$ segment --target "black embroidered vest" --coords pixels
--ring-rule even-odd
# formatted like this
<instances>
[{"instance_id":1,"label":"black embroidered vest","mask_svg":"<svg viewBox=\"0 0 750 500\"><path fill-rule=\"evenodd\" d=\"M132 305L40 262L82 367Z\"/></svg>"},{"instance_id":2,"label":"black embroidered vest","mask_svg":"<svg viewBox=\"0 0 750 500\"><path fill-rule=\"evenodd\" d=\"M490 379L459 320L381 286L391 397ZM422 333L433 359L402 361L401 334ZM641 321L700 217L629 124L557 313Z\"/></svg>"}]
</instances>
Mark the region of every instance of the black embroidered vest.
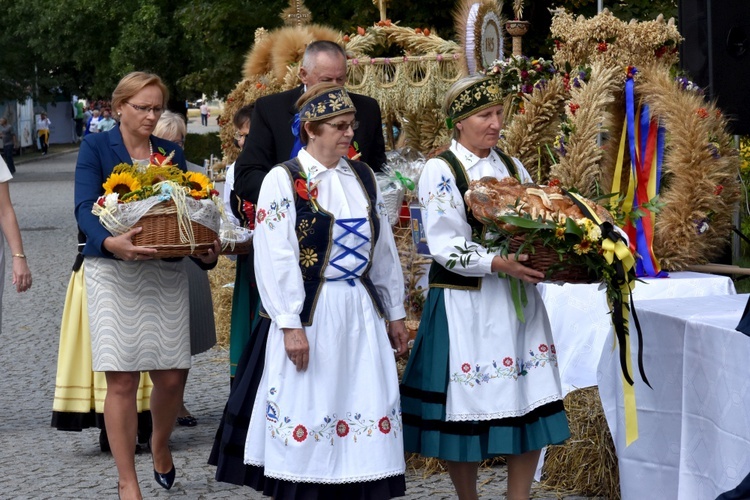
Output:
<instances>
[{"instance_id":1,"label":"black embroidered vest","mask_svg":"<svg viewBox=\"0 0 750 500\"><path fill-rule=\"evenodd\" d=\"M472 290L480 290L482 277L467 277L451 271L433 260L429 271L428 280L430 287ZM464 167L452 151L446 150L438 156L446 162L452 171L462 200L469 186L468 175ZM472 238L478 238L485 234L485 225L476 219L467 208L466 213L467 220L472 230ZM519 178L517 168L511 158L497 148L493 150L498 154L508 170L511 176Z\"/></svg>"},{"instance_id":2,"label":"black embroidered vest","mask_svg":"<svg viewBox=\"0 0 750 500\"><path fill-rule=\"evenodd\" d=\"M322 274L328 263L334 243L333 239L334 217L329 213L319 208L316 210L311 202L298 194L294 187L297 180L305 180L300 174L302 167L296 158L282 164L289 174L295 198L296 218L295 227L300 249L300 265L305 291L305 301L300 317L303 325L308 326L312 324L314 311L321 288L326 279ZM380 230L380 221L377 215L377 194L376 181L372 170L362 162L346 160L347 161L367 196L369 207L369 221L372 237L368 264L361 273L360 280L370 295L378 313L382 318L383 308L374 285L368 275L373 252ZM348 307L345 303L339 307Z\"/></svg>"}]
</instances>

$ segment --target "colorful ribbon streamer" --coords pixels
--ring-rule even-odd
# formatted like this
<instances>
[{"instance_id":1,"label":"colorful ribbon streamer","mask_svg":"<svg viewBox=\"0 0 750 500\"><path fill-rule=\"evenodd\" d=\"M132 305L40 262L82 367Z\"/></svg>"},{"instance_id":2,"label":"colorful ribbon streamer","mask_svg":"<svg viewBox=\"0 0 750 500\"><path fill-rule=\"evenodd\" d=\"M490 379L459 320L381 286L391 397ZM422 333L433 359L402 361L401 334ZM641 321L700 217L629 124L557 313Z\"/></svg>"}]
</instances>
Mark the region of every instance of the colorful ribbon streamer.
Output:
<instances>
[{"instance_id":1,"label":"colorful ribbon streamer","mask_svg":"<svg viewBox=\"0 0 750 500\"><path fill-rule=\"evenodd\" d=\"M643 363L643 347L642 333L632 299L632 290L635 282L631 278L630 272L636 264L636 260L622 237L610 222L603 222L578 194L565 191L586 217L598 224L602 232L602 245L603 255L608 264L613 264L616 272L614 281L611 285L619 287L620 291L619 298L614 300L609 304L612 315L612 321L616 340L620 347L619 356L625 401L626 446L638 439L638 430L634 383L631 373L633 373L631 355L629 329L629 313L632 312L638 338L638 364L639 372L644 383L651 387L646 375Z\"/></svg>"},{"instance_id":2,"label":"colorful ribbon streamer","mask_svg":"<svg viewBox=\"0 0 750 500\"><path fill-rule=\"evenodd\" d=\"M611 193L620 193L620 180L624 166L624 153L626 144L629 150L631 166L630 178L623 205L623 211L627 214L633 214L637 211L643 215L639 217L630 217L625 229L630 239L632 248L637 256L636 276L666 277L667 273L661 270L659 262L653 251L655 214L645 205L658 195L661 180L665 140L665 129L652 114L647 104L636 107L634 83L632 76L636 71L633 67L629 72L625 87L626 113Z\"/></svg>"}]
</instances>

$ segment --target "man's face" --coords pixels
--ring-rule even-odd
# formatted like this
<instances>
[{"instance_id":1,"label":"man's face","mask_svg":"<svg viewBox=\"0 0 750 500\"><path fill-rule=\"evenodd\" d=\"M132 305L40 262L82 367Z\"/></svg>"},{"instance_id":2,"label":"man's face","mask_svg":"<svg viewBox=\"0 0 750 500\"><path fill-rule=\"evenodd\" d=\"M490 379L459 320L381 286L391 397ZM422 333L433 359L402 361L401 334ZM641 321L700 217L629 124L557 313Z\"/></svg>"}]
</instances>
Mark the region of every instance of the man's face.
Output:
<instances>
[{"instance_id":1,"label":"man's face","mask_svg":"<svg viewBox=\"0 0 750 500\"><path fill-rule=\"evenodd\" d=\"M315 57L313 68L308 71L304 68L300 68L299 76L301 80L308 88L318 83L325 82L331 82L341 86L345 85L346 81L346 59L341 55L322 52Z\"/></svg>"}]
</instances>

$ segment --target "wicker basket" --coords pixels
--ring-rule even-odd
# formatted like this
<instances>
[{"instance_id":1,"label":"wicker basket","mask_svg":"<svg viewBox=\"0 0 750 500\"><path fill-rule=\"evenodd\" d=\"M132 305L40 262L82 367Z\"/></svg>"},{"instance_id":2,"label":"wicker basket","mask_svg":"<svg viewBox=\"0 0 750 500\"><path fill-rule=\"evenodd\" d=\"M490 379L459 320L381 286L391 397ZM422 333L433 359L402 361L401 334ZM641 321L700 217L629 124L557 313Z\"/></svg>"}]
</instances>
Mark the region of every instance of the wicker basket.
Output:
<instances>
[{"instance_id":1,"label":"wicker basket","mask_svg":"<svg viewBox=\"0 0 750 500\"><path fill-rule=\"evenodd\" d=\"M221 252L222 255L244 255L249 254L252 248L252 238L248 240L240 243L235 243L234 246L228 244Z\"/></svg>"},{"instance_id":2,"label":"wicker basket","mask_svg":"<svg viewBox=\"0 0 750 500\"><path fill-rule=\"evenodd\" d=\"M157 253L152 256L156 258L182 257L204 253L213 246L214 241L218 238L218 234L209 228L198 223L191 221L192 230L194 235L195 246L192 250L190 244L181 242L175 204L171 201L160 203L152 207L139 221L137 225L144 229L133 237L133 245L158 249Z\"/></svg>"},{"instance_id":3,"label":"wicker basket","mask_svg":"<svg viewBox=\"0 0 750 500\"><path fill-rule=\"evenodd\" d=\"M578 283L593 283L599 280L594 277L590 276L589 271L585 266L573 264L568 264L564 261L560 261L558 253L552 249L546 247L540 242L535 242L531 248L527 247L521 252L528 255L528 260L522 263L528 267L545 273L545 281L555 282ZM510 238L509 251L510 254L515 254L525 242L524 236L514 236Z\"/></svg>"}]
</instances>

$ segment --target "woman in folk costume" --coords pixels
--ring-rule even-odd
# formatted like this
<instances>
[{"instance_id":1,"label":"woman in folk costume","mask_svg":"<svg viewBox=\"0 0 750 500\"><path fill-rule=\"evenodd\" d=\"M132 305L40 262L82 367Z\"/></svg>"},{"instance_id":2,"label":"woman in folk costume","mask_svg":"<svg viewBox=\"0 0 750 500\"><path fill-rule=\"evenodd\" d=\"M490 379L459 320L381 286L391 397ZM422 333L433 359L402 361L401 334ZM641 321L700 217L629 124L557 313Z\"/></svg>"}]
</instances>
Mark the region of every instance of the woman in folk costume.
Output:
<instances>
[{"instance_id":1,"label":"woman in folk costume","mask_svg":"<svg viewBox=\"0 0 750 500\"><path fill-rule=\"evenodd\" d=\"M534 285L542 279L544 274L523 265L528 255L504 257L487 250L475 239L484 226L469 213L462 199L470 181L487 176L502 178L512 175L526 183L532 179L517 159L512 159L495 147L502 125L502 95L496 79L480 75L462 78L450 88L443 107L454 134L449 150L427 162L419 181L419 196L427 241L434 260L429 277L430 287L419 330L401 386L405 450L447 460L449 473L460 500L477 499L476 479L480 460L507 454L508 472L508 499L527 499L540 451L546 445L561 443L569 437L552 335L544 305ZM525 324L516 315L508 280L497 275L501 272L521 280L529 302L524 308Z\"/></svg>"},{"instance_id":2,"label":"woman in folk costume","mask_svg":"<svg viewBox=\"0 0 750 500\"><path fill-rule=\"evenodd\" d=\"M404 323L403 279L399 258L382 199L371 169L366 164L345 159L356 126L354 106L345 90L329 82L311 87L300 99L301 138L306 147L293 159L272 169L264 180L259 198L254 239L256 276L263 306L271 320L262 377L254 401L244 452L251 486L276 499L385 499L405 495L404 460L397 371L394 354L405 354L407 335Z\"/></svg>"}]
</instances>

